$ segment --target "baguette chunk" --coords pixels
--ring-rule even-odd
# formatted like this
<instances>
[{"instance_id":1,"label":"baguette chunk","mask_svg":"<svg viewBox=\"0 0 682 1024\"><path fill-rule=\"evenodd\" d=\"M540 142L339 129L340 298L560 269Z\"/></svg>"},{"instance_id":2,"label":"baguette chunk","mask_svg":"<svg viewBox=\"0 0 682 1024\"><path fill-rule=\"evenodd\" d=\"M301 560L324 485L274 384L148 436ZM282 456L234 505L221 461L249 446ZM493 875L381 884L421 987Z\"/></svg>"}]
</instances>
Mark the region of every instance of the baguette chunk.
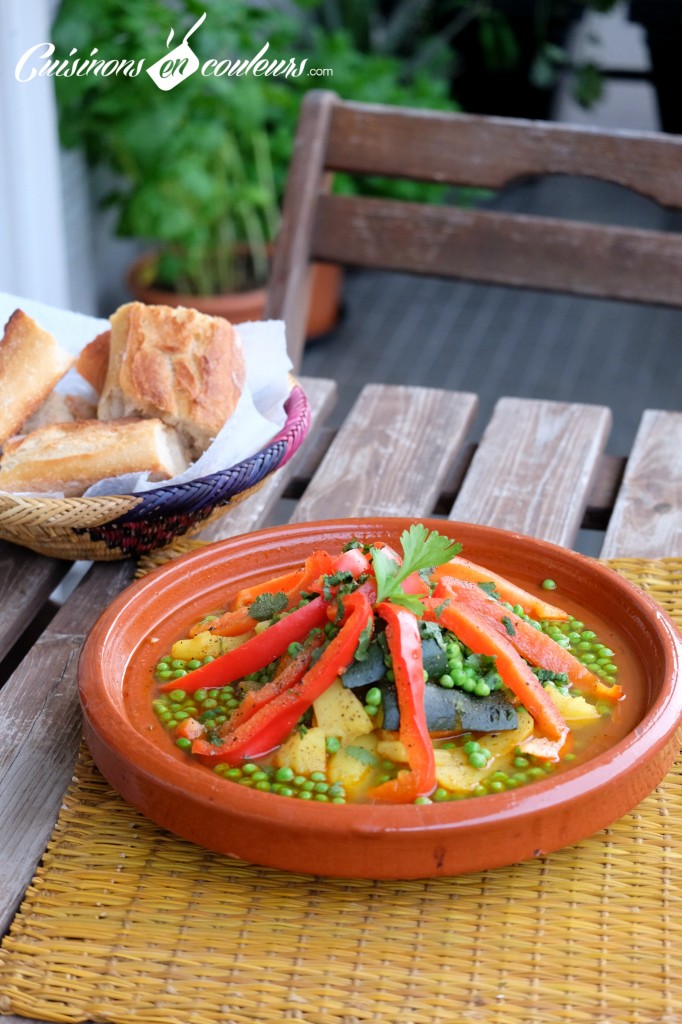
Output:
<instances>
[{"instance_id":1,"label":"baguette chunk","mask_svg":"<svg viewBox=\"0 0 682 1024\"><path fill-rule=\"evenodd\" d=\"M210 316L182 307L150 306L134 301L119 308L111 317L111 338L107 373L98 407L98 418L109 419L133 415L156 417L177 428L195 457L207 448L234 411L245 385L245 366L241 341L231 324L223 318Z\"/></svg>"},{"instance_id":2,"label":"baguette chunk","mask_svg":"<svg viewBox=\"0 0 682 1024\"><path fill-rule=\"evenodd\" d=\"M124 474L149 471L151 480L169 479L181 473L188 465L185 451L175 431L157 419L130 419L106 422L91 420L48 425L7 443L0 464L0 490L13 492L62 493L68 496L80 495L90 486L99 480Z\"/></svg>"},{"instance_id":3,"label":"baguette chunk","mask_svg":"<svg viewBox=\"0 0 682 1024\"><path fill-rule=\"evenodd\" d=\"M21 428L22 424L41 406L54 387L74 363L73 357L59 346L53 337L37 325L33 319L18 308L12 315L6 325L4 336L0 342L0 447Z\"/></svg>"}]
</instances>

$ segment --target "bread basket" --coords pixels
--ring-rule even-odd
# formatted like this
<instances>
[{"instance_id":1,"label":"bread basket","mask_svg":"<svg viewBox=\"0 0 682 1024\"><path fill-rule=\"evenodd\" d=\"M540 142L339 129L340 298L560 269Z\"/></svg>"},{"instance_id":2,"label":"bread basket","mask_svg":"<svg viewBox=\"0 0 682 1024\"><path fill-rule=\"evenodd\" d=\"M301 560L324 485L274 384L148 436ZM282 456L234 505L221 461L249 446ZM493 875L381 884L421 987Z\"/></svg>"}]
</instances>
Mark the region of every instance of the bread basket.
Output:
<instances>
[{"instance_id":1,"label":"bread basket","mask_svg":"<svg viewBox=\"0 0 682 1024\"><path fill-rule=\"evenodd\" d=\"M219 472L181 484L156 487L143 493L94 497L46 498L0 493L0 538L27 547L40 554L72 560L112 561L142 555L168 544L175 538L192 532L228 511L230 507L254 492L270 474L284 465L300 446L310 427L310 408L302 387L294 380L285 405L286 422L267 445L248 458Z\"/></svg>"}]
</instances>

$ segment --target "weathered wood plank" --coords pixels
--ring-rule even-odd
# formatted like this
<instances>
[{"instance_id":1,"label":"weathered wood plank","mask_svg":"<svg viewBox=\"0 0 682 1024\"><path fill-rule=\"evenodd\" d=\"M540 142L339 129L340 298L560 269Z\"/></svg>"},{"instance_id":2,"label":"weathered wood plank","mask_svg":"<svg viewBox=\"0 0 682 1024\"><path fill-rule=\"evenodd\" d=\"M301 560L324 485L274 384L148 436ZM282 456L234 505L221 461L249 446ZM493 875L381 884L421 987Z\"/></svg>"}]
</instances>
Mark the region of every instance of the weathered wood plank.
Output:
<instances>
[{"instance_id":1,"label":"weathered wood plank","mask_svg":"<svg viewBox=\"0 0 682 1024\"><path fill-rule=\"evenodd\" d=\"M627 557L682 557L682 413L649 410L644 413L626 468L623 480L607 530L601 554L604 558Z\"/></svg>"},{"instance_id":2,"label":"weathered wood plank","mask_svg":"<svg viewBox=\"0 0 682 1024\"><path fill-rule=\"evenodd\" d=\"M49 559L12 544L0 542L0 594L4 596L0 606L0 662L31 620L42 607L50 594L70 568L70 562Z\"/></svg>"},{"instance_id":3,"label":"weathered wood plank","mask_svg":"<svg viewBox=\"0 0 682 1024\"><path fill-rule=\"evenodd\" d=\"M299 368L304 343L310 286L309 251L312 222L317 194L325 187L324 156L334 97L332 93L317 91L303 104L287 180L281 228L275 249L269 281L265 318L283 319L287 326L287 346L295 371Z\"/></svg>"},{"instance_id":4,"label":"weathered wood plank","mask_svg":"<svg viewBox=\"0 0 682 1024\"><path fill-rule=\"evenodd\" d=\"M648 303L682 306L679 282L682 277L682 239L680 235L484 210L475 210L361 197L333 195L319 197L311 252L316 258L361 266L453 277L465 280Z\"/></svg>"},{"instance_id":5,"label":"weathered wood plank","mask_svg":"<svg viewBox=\"0 0 682 1024\"><path fill-rule=\"evenodd\" d=\"M337 387L335 382L327 379L301 378L301 382L311 406L311 429L300 449L282 469L272 474L259 490L241 502L219 519L198 534L197 538L207 542L219 540L260 528L266 524L269 515L315 441L319 429L331 411L336 400Z\"/></svg>"},{"instance_id":6,"label":"weathered wood plank","mask_svg":"<svg viewBox=\"0 0 682 1024\"><path fill-rule=\"evenodd\" d=\"M605 132L594 128L504 118L484 117L345 102L337 100L333 113L326 160L327 167L351 173L389 175L460 185L476 185L497 190L520 176L547 174L590 175L639 191L665 205L682 205L682 138L650 132L620 131Z\"/></svg>"},{"instance_id":7,"label":"weathered wood plank","mask_svg":"<svg viewBox=\"0 0 682 1024\"><path fill-rule=\"evenodd\" d=\"M292 518L294 522L326 518L371 515L425 515L433 511L444 479L464 438L475 413L477 400L473 394L448 392L438 389L395 386L366 385L331 446L312 482L300 500ZM434 424L442 424L442 429L434 429Z\"/></svg>"},{"instance_id":8,"label":"weathered wood plank","mask_svg":"<svg viewBox=\"0 0 682 1024\"><path fill-rule=\"evenodd\" d=\"M3 688L0 710L0 819L3 823L2 868L0 872L0 934L6 929L50 837L63 796L70 779L81 736L81 716L76 683L77 661L86 635L103 609L131 579L134 567L131 562L99 563L87 575L55 617Z\"/></svg>"},{"instance_id":9,"label":"weathered wood plank","mask_svg":"<svg viewBox=\"0 0 682 1024\"><path fill-rule=\"evenodd\" d=\"M611 412L605 407L534 400L503 398L497 404L449 516L450 519L484 524L519 532L570 546L577 533L611 425Z\"/></svg>"}]
</instances>

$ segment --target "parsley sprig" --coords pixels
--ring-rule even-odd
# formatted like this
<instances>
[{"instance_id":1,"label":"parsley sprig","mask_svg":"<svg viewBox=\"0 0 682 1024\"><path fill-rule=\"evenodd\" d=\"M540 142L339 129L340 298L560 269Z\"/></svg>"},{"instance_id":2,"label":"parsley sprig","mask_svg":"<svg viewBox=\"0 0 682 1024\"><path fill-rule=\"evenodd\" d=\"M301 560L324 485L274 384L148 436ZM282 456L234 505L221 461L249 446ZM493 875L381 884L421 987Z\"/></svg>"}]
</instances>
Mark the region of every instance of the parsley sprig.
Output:
<instances>
[{"instance_id":1,"label":"parsley sprig","mask_svg":"<svg viewBox=\"0 0 682 1024\"><path fill-rule=\"evenodd\" d=\"M398 563L380 548L371 547L373 566L377 582L377 603L386 600L402 605L418 615L422 613L422 605L418 596L405 593L402 584L413 573L423 569L432 569L451 560L461 551L462 545L435 531L429 531L422 523L415 523L401 534L402 564Z\"/></svg>"}]
</instances>

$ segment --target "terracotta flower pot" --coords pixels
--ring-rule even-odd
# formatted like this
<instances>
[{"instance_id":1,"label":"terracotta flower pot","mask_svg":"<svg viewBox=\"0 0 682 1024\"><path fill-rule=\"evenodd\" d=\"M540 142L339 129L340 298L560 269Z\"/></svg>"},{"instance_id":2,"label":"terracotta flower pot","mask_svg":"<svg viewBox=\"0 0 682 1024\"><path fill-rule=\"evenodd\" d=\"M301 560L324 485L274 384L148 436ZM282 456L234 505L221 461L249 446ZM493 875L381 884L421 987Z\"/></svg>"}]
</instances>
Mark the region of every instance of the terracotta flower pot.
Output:
<instances>
[{"instance_id":1,"label":"terracotta flower pot","mask_svg":"<svg viewBox=\"0 0 682 1024\"><path fill-rule=\"evenodd\" d=\"M175 292L148 283L155 254L146 252L131 265L126 276L128 286L135 299L146 303L195 308L204 313L224 317L233 323L262 320L264 313L267 293L265 287L238 293L230 293L206 296ZM327 263L314 263L312 267L311 295L307 326L307 338L315 338L331 330L338 320L343 271L339 265Z\"/></svg>"}]
</instances>

